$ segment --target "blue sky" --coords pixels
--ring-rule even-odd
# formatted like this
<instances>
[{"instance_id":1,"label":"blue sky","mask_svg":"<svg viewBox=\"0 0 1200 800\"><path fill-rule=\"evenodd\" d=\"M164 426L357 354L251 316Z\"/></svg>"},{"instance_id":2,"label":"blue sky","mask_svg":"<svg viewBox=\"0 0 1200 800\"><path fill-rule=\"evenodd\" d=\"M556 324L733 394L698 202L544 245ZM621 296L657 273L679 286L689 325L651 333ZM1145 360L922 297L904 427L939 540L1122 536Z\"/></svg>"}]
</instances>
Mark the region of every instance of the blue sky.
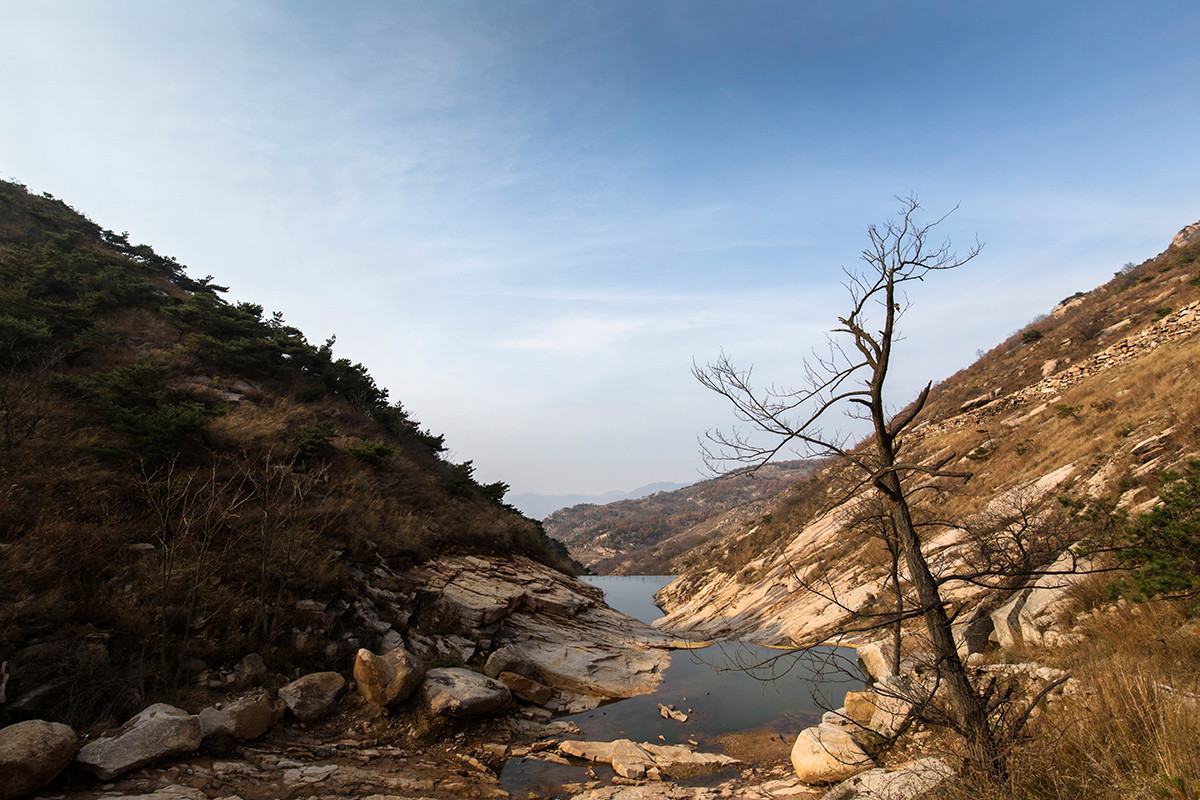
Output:
<instances>
[{"instance_id":1,"label":"blue sky","mask_svg":"<svg viewBox=\"0 0 1200 800\"><path fill-rule=\"evenodd\" d=\"M725 352L774 382L798 383L802 358L821 343L843 301L841 266L854 266L869 223L884 221L911 192L934 214L961 206L942 228L964 250L978 236L986 248L968 267L920 286L907 317L894 398L901 404L925 380L945 377L1058 301L1164 249L1174 231L1200 218L1198 6L1193 2L802 2L493 0L489 2L89 2L0 0L4 45L0 50L0 174L61 198L94 219L231 286L230 296L280 311L317 343L336 333L338 354L363 363L424 425L444 434L456 460L473 459L480 479L508 481L515 492L596 492L699 477L698 434L732 422L727 408L695 384L690 367Z\"/></svg>"}]
</instances>

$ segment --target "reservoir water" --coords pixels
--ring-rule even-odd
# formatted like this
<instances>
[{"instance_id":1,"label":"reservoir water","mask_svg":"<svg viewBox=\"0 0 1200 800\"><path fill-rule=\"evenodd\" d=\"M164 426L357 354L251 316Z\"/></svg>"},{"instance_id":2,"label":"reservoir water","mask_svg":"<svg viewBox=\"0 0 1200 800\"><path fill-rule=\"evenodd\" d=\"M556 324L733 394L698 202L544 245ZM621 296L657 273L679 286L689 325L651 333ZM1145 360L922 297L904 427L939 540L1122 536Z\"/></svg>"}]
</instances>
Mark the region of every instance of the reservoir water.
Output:
<instances>
[{"instance_id":1,"label":"reservoir water","mask_svg":"<svg viewBox=\"0 0 1200 800\"><path fill-rule=\"evenodd\" d=\"M818 722L822 711L842 705L845 692L863 685L846 652L834 647L816 649L799 659L779 650L743 643L727 643L701 649L673 651L662 682L654 693L620 701L565 718L583 730L580 739L608 741L621 738L673 744L697 741L701 750L720 751L719 735L737 732L768 729L790 741L803 729ZM653 594L674 579L670 576L588 576L583 579L603 589L609 606L648 623L663 615L653 602ZM512 759L501 775L504 786L518 798L565 781L580 781L580 768L568 768L531 760ZM661 717L658 704L673 705L690 716L685 724Z\"/></svg>"}]
</instances>

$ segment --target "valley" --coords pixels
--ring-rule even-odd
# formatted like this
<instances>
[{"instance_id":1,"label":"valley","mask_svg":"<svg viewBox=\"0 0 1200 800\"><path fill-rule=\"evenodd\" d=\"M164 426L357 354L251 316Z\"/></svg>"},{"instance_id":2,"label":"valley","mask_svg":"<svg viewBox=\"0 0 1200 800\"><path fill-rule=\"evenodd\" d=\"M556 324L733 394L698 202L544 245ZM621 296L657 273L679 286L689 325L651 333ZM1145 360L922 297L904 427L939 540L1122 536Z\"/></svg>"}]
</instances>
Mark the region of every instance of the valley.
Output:
<instances>
[{"instance_id":1,"label":"valley","mask_svg":"<svg viewBox=\"0 0 1200 800\"><path fill-rule=\"evenodd\" d=\"M224 288L48 199L6 182L0 188L3 482L0 533L0 796L116 800L573 797L588 800L959 797L1192 796L1199 771L1196 517L1200 487L1200 224L1184 228L1161 254L1119 271L1107 284L1076 294L884 419L875 438L619 503L562 508L539 524L506 503L507 484L481 482L358 365L252 304L225 302ZM687 669L714 662L737 642L752 645L746 658L782 669L797 652L839 680L744 685ZM649 624L612 608L582 570L610 578L664 574L653 597L666 614ZM973 739L952 682L961 677L997 741ZM888 505L891 476L904 473L907 522ZM841 323L863 342L880 335L849 311ZM876 446L894 433L897 461L881 461ZM926 566L937 594L932 604L920 580Z\"/></svg>"}]
</instances>

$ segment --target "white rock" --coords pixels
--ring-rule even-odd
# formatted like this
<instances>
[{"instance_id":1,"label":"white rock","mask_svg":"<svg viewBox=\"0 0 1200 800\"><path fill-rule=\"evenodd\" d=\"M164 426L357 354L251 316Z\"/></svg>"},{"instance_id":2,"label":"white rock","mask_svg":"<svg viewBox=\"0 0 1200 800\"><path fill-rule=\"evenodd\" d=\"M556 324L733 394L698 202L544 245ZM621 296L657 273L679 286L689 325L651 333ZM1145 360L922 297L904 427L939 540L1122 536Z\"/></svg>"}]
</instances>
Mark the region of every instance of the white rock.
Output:
<instances>
[{"instance_id":1,"label":"white rock","mask_svg":"<svg viewBox=\"0 0 1200 800\"><path fill-rule=\"evenodd\" d=\"M821 724L803 730L798 736L791 752L792 765L799 779L810 784L822 784L839 782L871 766L873 761L853 740L850 734L843 729Z\"/></svg>"},{"instance_id":2,"label":"white rock","mask_svg":"<svg viewBox=\"0 0 1200 800\"><path fill-rule=\"evenodd\" d=\"M558 744L559 753L595 762L610 764L619 776L630 779L654 778L655 772L670 775L673 770L684 767L694 774L707 770L711 771L740 763L734 758L721 754L697 752L683 745L658 745L647 743L636 743L626 738L609 742L568 740Z\"/></svg>"},{"instance_id":3,"label":"white rock","mask_svg":"<svg viewBox=\"0 0 1200 800\"><path fill-rule=\"evenodd\" d=\"M895 650L894 646L888 642L879 641L862 645L855 649L860 666L873 680L880 680L893 674L891 666Z\"/></svg>"},{"instance_id":4,"label":"white rock","mask_svg":"<svg viewBox=\"0 0 1200 800\"><path fill-rule=\"evenodd\" d=\"M874 769L863 772L842 782L829 791L821 800L909 800L930 791L952 776L954 772L942 759L930 757L911 762L895 770Z\"/></svg>"}]
</instances>

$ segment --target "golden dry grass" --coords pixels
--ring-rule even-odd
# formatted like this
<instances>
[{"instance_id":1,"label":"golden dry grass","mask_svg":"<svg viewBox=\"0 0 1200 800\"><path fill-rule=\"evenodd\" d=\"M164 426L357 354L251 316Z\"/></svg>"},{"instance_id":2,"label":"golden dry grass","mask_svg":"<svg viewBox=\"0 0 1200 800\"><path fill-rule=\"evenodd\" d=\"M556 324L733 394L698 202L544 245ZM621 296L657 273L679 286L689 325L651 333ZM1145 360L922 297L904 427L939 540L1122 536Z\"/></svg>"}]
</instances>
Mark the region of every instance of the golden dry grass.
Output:
<instances>
[{"instance_id":1,"label":"golden dry grass","mask_svg":"<svg viewBox=\"0 0 1200 800\"><path fill-rule=\"evenodd\" d=\"M1073 677L1062 697L1045 703L1009 754L1009 778L1002 784L966 780L942 792L944 797L989 800L1031 800L1038 798L1123 800L1127 798L1194 799L1200 789L1200 627L1186 625L1188 602L1158 601L1144 604L1109 604L1099 609L1082 626L1084 637L1079 643L1055 650L1028 651L1015 655L1066 670Z\"/></svg>"}]
</instances>

